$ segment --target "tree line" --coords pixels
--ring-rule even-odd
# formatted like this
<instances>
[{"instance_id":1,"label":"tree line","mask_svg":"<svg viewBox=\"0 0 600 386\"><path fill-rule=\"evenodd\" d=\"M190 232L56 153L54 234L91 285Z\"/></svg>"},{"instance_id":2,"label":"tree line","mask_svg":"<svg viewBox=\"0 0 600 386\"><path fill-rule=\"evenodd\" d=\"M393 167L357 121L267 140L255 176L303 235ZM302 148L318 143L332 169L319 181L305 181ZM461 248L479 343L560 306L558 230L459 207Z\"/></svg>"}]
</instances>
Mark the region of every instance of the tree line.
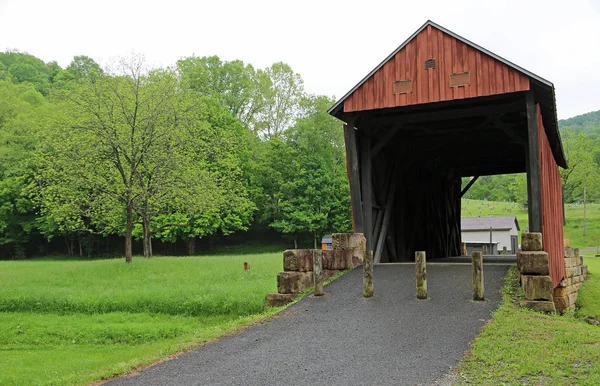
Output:
<instances>
[{"instance_id":1,"label":"tree line","mask_svg":"<svg viewBox=\"0 0 600 386\"><path fill-rule=\"evenodd\" d=\"M115 61L103 67L87 56L78 56L64 69L55 62L46 63L31 55L11 51L0 53L0 249L3 258L20 258L45 252L41 245L63 239L66 254L100 254L100 241L113 237L124 238L126 262L132 260L134 242L139 239L145 257L153 255L152 240L172 243L185 241L189 253L195 253L196 240L215 235L228 235L253 229L273 229L289 241L308 240L315 246L324 233L351 231L351 214L341 123L327 113L327 109L334 101L326 96L306 94L301 76L284 63L277 63L260 70L240 60L224 61L215 56L182 58L173 67L149 68L139 54Z\"/></svg>"}]
</instances>

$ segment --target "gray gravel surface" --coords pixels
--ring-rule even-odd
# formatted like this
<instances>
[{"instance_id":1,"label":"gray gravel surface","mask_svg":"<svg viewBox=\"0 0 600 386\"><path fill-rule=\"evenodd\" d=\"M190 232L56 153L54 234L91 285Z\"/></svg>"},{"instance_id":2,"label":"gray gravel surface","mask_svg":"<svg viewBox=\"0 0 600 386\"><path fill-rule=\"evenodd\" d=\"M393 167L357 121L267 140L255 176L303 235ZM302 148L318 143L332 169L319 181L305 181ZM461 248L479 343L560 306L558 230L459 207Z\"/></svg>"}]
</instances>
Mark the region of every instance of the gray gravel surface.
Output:
<instances>
[{"instance_id":1,"label":"gray gravel surface","mask_svg":"<svg viewBox=\"0 0 600 386\"><path fill-rule=\"evenodd\" d=\"M500 288L508 265L484 265L486 302L471 302L471 264L432 264L427 267L429 300L415 299L414 264L375 265L374 279L375 295L371 300L362 298L362 269L358 268L324 288L331 295L321 298L307 297L275 317L235 335L224 338L172 360L141 370L138 375L118 378L110 381L110 385L365 385L417 385L444 384L450 375L452 366L456 365L500 301Z\"/></svg>"}]
</instances>

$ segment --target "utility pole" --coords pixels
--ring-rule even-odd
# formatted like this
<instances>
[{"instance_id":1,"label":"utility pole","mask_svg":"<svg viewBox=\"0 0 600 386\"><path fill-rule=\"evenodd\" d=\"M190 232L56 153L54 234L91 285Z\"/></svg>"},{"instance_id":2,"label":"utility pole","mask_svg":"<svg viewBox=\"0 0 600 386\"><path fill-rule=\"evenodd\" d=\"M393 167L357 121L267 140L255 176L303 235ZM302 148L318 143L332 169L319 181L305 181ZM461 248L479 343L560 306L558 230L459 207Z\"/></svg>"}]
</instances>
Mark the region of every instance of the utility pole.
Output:
<instances>
[{"instance_id":1,"label":"utility pole","mask_svg":"<svg viewBox=\"0 0 600 386\"><path fill-rule=\"evenodd\" d=\"M586 234L586 222L587 222L586 218L587 194L587 188L588 187L584 186L584 190L583 199L584 203L583 222L583 235L585 238Z\"/></svg>"}]
</instances>

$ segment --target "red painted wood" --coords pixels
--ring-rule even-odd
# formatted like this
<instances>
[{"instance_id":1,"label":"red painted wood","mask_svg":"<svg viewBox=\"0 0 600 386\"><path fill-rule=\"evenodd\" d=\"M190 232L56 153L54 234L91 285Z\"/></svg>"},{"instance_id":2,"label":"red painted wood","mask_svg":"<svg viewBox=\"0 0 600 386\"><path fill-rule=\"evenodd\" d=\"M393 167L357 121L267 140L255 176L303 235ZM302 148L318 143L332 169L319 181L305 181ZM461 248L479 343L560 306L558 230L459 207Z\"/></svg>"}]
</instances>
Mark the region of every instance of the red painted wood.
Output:
<instances>
[{"instance_id":1,"label":"red painted wood","mask_svg":"<svg viewBox=\"0 0 600 386\"><path fill-rule=\"evenodd\" d=\"M530 90L530 85L528 77L485 54L455 39L432 26L428 26L411 41L344 101L344 111L348 112L428 103L501 94L505 93ZM449 88L449 74L464 72L470 72L471 80L470 86ZM413 92L408 94L394 95L392 89L394 81L409 79L413 80ZM424 69L424 60L436 59L436 69Z\"/></svg>"},{"instance_id":2,"label":"red painted wood","mask_svg":"<svg viewBox=\"0 0 600 386\"><path fill-rule=\"evenodd\" d=\"M538 117L538 138L540 153L542 203L542 223L543 245L544 249L549 255L550 274L555 288L565 276L563 220L562 191L562 183L559 170L551 150L549 142L544 129L540 107L537 105Z\"/></svg>"}]
</instances>

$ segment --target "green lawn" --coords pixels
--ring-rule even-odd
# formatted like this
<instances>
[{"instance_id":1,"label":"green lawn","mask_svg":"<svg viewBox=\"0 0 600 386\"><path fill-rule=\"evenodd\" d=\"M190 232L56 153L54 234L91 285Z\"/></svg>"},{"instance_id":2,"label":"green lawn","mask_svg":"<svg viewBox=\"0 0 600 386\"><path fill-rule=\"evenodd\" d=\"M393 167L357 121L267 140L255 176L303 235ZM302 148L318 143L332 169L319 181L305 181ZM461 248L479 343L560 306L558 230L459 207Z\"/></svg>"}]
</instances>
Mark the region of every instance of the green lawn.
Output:
<instances>
[{"instance_id":1,"label":"green lawn","mask_svg":"<svg viewBox=\"0 0 600 386\"><path fill-rule=\"evenodd\" d=\"M518 284L518 273L513 268L507 277L503 292L503 303L494 314L494 318L484 327L480 335L473 344L471 352L466 356L458 370L459 384L468 385L596 385L600 384L600 327L586 323L581 318L588 315L600 316L600 258L593 258L583 260L589 266L590 276L583 286L578 299L579 309L574 313L562 316L556 315L546 315L518 307L517 302L521 294Z\"/></svg>"},{"instance_id":2,"label":"green lawn","mask_svg":"<svg viewBox=\"0 0 600 386\"><path fill-rule=\"evenodd\" d=\"M570 204L566 204L565 209L566 225L564 229L565 238L571 239L571 245L575 248L583 248L596 247L600 245L600 204L587 204L587 228L586 237L583 236L583 205ZM505 216L516 215L522 231L526 228L528 223L527 209L516 203L508 202L480 201L481 200L462 199L461 212L462 217L484 217L492 215L497 216Z\"/></svg>"},{"instance_id":3,"label":"green lawn","mask_svg":"<svg viewBox=\"0 0 600 386\"><path fill-rule=\"evenodd\" d=\"M276 274L282 269L282 253L272 253L191 257L156 257L152 259L134 258L133 264L125 264L123 259L79 261L40 259L35 261L0 261L0 385L84 384L127 371L136 366L150 362L221 335L252 320L264 317L263 308L265 294L276 291ZM243 272L243 261L250 262L251 272Z\"/></svg>"}]
</instances>

